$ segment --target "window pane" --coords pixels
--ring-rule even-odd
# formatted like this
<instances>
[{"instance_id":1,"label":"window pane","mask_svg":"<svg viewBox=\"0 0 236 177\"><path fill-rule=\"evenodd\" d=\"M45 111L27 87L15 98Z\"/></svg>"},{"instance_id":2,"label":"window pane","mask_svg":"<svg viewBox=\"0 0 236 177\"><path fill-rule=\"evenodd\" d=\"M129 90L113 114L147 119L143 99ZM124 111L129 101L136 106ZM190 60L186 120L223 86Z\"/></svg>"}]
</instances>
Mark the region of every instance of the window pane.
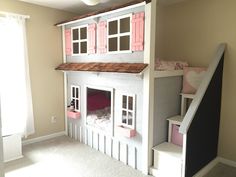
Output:
<instances>
[{"instance_id":1,"label":"window pane","mask_svg":"<svg viewBox=\"0 0 236 177\"><path fill-rule=\"evenodd\" d=\"M87 27L83 27L85 28L80 28L80 39L87 39Z\"/></svg>"},{"instance_id":2,"label":"window pane","mask_svg":"<svg viewBox=\"0 0 236 177\"><path fill-rule=\"evenodd\" d=\"M79 90L80 89L76 88L76 98L79 98Z\"/></svg>"},{"instance_id":3,"label":"window pane","mask_svg":"<svg viewBox=\"0 0 236 177\"><path fill-rule=\"evenodd\" d=\"M73 54L78 54L79 52L79 43L73 43Z\"/></svg>"},{"instance_id":4,"label":"window pane","mask_svg":"<svg viewBox=\"0 0 236 177\"><path fill-rule=\"evenodd\" d=\"M75 89L76 88L72 87L72 97L75 97Z\"/></svg>"},{"instance_id":5,"label":"window pane","mask_svg":"<svg viewBox=\"0 0 236 177\"><path fill-rule=\"evenodd\" d=\"M127 122L127 112L126 111L122 111L122 123L126 124Z\"/></svg>"},{"instance_id":6,"label":"window pane","mask_svg":"<svg viewBox=\"0 0 236 177\"><path fill-rule=\"evenodd\" d=\"M76 100L76 108L78 111L79 107L79 100Z\"/></svg>"},{"instance_id":7,"label":"window pane","mask_svg":"<svg viewBox=\"0 0 236 177\"><path fill-rule=\"evenodd\" d=\"M78 40L78 29L73 29L73 40Z\"/></svg>"},{"instance_id":8,"label":"window pane","mask_svg":"<svg viewBox=\"0 0 236 177\"><path fill-rule=\"evenodd\" d=\"M122 102L122 108L126 109L127 107L127 96L123 95Z\"/></svg>"},{"instance_id":9,"label":"window pane","mask_svg":"<svg viewBox=\"0 0 236 177\"><path fill-rule=\"evenodd\" d=\"M109 35L117 34L118 32L118 21L117 20L109 22Z\"/></svg>"},{"instance_id":10,"label":"window pane","mask_svg":"<svg viewBox=\"0 0 236 177\"><path fill-rule=\"evenodd\" d=\"M87 53L87 42L83 42L79 43L81 44L81 49L80 53Z\"/></svg>"},{"instance_id":11,"label":"window pane","mask_svg":"<svg viewBox=\"0 0 236 177\"><path fill-rule=\"evenodd\" d=\"M75 99L72 99L71 106L73 106L74 109L75 107Z\"/></svg>"},{"instance_id":12,"label":"window pane","mask_svg":"<svg viewBox=\"0 0 236 177\"><path fill-rule=\"evenodd\" d=\"M120 33L130 32L130 17L128 17L126 18L120 19Z\"/></svg>"},{"instance_id":13,"label":"window pane","mask_svg":"<svg viewBox=\"0 0 236 177\"><path fill-rule=\"evenodd\" d=\"M113 38L109 38L109 51L117 51L118 50L117 45L117 37Z\"/></svg>"},{"instance_id":14,"label":"window pane","mask_svg":"<svg viewBox=\"0 0 236 177\"><path fill-rule=\"evenodd\" d=\"M128 108L129 110L133 110L133 97L129 96L128 99Z\"/></svg>"},{"instance_id":15,"label":"window pane","mask_svg":"<svg viewBox=\"0 0 236 177\"><path fill-rule=\"evenodd\" d=\"M133 113L132 112L128 112L128 125L132 125L133 123Z\"/></svg>"},{"instance_id":16,"label":"window pane","mask_svg":"<svg viewBox=\"0 0 236 177\"><path fill-rule=\"evenodd\" d=\"M123 50L129 50L130 48L130 36L121 36L120 39L120 48L121 52Z\"/></svg>"}]
</instances>

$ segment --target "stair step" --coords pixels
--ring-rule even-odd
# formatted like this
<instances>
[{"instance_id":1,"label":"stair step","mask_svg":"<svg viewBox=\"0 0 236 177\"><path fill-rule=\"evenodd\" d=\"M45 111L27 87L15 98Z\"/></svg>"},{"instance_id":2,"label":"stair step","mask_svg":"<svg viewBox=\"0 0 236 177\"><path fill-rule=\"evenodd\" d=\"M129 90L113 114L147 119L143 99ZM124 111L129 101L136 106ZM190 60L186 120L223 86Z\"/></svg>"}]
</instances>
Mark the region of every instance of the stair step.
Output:
<instances>
[{"instance_id":1,"label":"stair step","mask_svg":"<svg viewBox=\"0 0 236 177\"><path fill-rule=\"evenodd\" d=\"M182 161L182 147L173 144L171 143L165 142L153 148L154 152L154 163L153 167L157 169L163 173L169 174L170 176L170 172L172 174L177 174L174 176L178 176L181 175ZM171 172L170 170L171 168Z\"/></svg>"},{"instance_id":2,"label":"stair step","mask_svg":"<svg viewBox=\"0 0 236 177\"><path fill-rule=\"evenodd\" d=\"M187 94L181 93L180 95L185 98L193 99L195 96L195 94Z\"/></svg>"},{"instance_id":3,"label":"stair step","mask_svg":"<svg viewBox=\"0 0 236 177\"><path fill-rule=\"evenodd\" d=\"M171 117L167 119L171 124L181 125L182 121L183 121L183 117L181 115L177 115L172 117Z\"/></svg>"},{"instance_id":4,"label":"stair step","mask_svg":"<svg viewBox=\"0 0 236 177\"><path fill-rule=\"evenodd\" d=\"M181 160L182 158L182 147L172 144L172 143L165 142L152 148L155 151L153 152L157 152L162 153L177 159Z\"/></svg>"},{"instance_id":5,"label":"stair step","mask_svg":"<svg viewBox=\"0 0 236 177\"><path fill-rule=\"evenodd\" d=\"M181 174L177 174L173 172L172 171L172 170L165 171L156 169L153 165L151 168L150 166L149 173L150 174L155 177L181 177Z\"/></svg>"}]
</instances>

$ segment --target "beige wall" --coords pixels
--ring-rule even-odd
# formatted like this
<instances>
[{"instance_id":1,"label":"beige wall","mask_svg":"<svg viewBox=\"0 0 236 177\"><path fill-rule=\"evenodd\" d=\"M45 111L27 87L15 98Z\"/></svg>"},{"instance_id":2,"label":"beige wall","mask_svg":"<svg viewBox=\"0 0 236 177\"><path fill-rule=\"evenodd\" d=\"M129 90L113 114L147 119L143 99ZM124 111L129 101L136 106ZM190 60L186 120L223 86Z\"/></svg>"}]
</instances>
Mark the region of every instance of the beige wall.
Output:
<instances>
[{"instance_id":1,"label":"beige wall","mask_svg":"<svg viewBox=\"0 0 236 177\"><path fill-rule=\"evenodd\" d=\"M159 15L158 38L157 56L169 60L169 59L174 60L179 59L188 61L191 65L198 66L207 66L215 53L217 47L220 42L226 42L228 46L225 58L224 74L223 81L223 95L221 115L219 150L219 155L225 158L236 161L236 98L235 94L236 88L236 21L235 23L236 15L236 0L188 0L188 1L166 7L159 8Z\"/></svg>"},{"instance_id":2,"label":"beige wall","mask_svg":"<svg viewBox=\"0 0 236 177\"><path fill-rule=\"evenodd\" d=\"M22 14L30 15L30 19L27 22L27 35L29 55L29 61L31 85L32 89L33 104L35 123L36 133L29 138L42 136L62 131L64 131L64 110L63 87L63 73L53 70L57 65L61 63L63 59L62 52L61 29L54 26L55 23L69 18L75 15L69 13L44 7L33 5L13 0L0 0L0 11L4 11ZM54 124L51 123L51 116L57 116L57 122Z\"/></svg>"}]
</instances>

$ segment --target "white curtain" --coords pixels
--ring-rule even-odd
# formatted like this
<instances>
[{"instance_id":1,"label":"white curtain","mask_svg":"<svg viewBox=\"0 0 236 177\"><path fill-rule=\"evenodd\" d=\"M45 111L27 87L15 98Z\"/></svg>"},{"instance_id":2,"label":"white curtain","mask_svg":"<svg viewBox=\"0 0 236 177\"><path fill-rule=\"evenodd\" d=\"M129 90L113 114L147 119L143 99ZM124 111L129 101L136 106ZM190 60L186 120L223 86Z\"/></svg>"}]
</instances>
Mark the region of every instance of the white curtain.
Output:
<instances>
[{"instance_id":1,"label":"white curtain","mask_svg":"<svg viewBox=\"0 0 236 177\"><path fill-rule=\"evenodd\" d=\"M34 134L34 123L31 91L29 73L28 55L26 39L26 29L25 18L17 15L7 15L4 17L0 17L0 90L2 126L3 131L2 132L3 136L12 134L19 133L26 137L30 134Z\"/></svg>"}]
</instances>

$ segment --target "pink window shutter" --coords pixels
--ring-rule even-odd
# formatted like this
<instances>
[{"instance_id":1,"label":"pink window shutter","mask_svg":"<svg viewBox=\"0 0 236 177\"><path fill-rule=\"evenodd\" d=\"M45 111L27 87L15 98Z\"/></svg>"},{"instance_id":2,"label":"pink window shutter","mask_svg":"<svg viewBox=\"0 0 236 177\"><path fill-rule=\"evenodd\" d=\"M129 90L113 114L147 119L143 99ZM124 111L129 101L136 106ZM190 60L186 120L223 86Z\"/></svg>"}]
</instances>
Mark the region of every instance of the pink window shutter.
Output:
<instances>
[{"instance_id":1,"label":"pink window shutter","mask_svg":"<svg viewBox=\"0 0 236 177\"><path fill-rule=\"evenodd\" d=\"M66 55L71 55L71 29L66 29L65 32L65 51Z\"/></svg>"},{"instance_id":2,"label":"pink window shutter","mask_svg":"<svg viewBox=\"0 0 236 177\"><path fill-rule=\"evenodd\" d=\"M97 50L98 48L98 53L103 54L101 53L106 53L107 51L107 25L106 21L101 21L100 23L99 21L98 28L98 44L97 48L98 46Z\"/></svg>"},{"instance_id":3,"label":"pink window shutter","mask_svg":"<svg viewBox=\"0 0 236 177\"><path fill-rule=\"evenodd\" d=\"M135 51L140 51L144 50L144 12L139 12L141 13L134 14L132 17L132 50Z\"/></svg>"},{"instance_id":4,"label":"pink window shutter","mask_svg":"<svg viewBox=\"0 0 236 177\"><path fill-rule=\"evenodd\" d=\"M96 52L96 24L94 23L95 24L90 24L88 27L88 53L91 54L95 54Z\"/></svg>"}]
</instances>

